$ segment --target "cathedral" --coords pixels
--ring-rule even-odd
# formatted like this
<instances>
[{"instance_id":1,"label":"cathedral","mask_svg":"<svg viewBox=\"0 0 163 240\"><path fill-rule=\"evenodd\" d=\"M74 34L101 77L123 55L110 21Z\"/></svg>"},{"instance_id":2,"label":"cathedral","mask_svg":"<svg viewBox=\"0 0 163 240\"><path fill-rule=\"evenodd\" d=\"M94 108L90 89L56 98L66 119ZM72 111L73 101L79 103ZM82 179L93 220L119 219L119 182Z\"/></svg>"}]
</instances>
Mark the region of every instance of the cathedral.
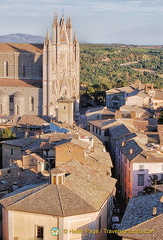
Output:
<instances>
[{"instance_id":1,"label":"cathedral","mask_svg":"<svg viewBox=\"0 0 163 240\"><path fill-rule=\"evenodd\" d=\"M79 66L80 62L79 57L79 44L75 33L73 37L73 32L71 18L69 17L65 21L64 16L59 20L57 15L54 15L51 37L47 31L44 44L11 43L0 43L0 115L5 116L13 116L11 115L21 116L25 114L43 116L51 118L55 118L59 121L65 121L71 124L73 123L73 116L79 109Z\"/></svg>"}]
</instances>

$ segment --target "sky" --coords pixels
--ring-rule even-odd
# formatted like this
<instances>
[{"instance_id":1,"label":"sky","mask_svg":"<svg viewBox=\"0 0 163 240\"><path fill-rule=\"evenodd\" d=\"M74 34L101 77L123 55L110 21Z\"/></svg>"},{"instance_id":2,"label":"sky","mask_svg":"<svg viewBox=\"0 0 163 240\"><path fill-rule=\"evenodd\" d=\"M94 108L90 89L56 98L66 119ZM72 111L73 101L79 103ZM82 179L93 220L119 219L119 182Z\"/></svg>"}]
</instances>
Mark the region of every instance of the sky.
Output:
<instances>
[{"instance_id":1,"label":"sky","mask_svg":"<svg viewBox=\"0 0 163 240\"><path fill-rule=\"evenodd\" d=\"M45 36L48 28L50 32L53 20L54 12L58 13L59 18L64 14L65 18L70 15L72 19L73 29L76 32L79 42L98 43L118 43L127 44L150 45L163 45L163 0L0 0L0 35L5 35L15 33L23 33L35 35Z\"/></svg>"}]
</instances>

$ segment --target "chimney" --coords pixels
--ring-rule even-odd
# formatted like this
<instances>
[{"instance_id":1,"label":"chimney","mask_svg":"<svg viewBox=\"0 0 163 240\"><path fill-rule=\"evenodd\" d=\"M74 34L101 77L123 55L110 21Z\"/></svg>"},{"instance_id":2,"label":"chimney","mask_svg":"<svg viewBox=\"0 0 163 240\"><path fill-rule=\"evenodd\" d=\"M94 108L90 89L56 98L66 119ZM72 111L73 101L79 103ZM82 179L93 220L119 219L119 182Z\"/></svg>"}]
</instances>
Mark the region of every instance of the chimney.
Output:
<instances>
[{"instance_id":1,"label":"chimney","mask_svg":"<svg viewBox=\"0 0 163 240\"><path fill-rule=\"evenodd\" d=\"M152 214L154 217L157 213L157 208L155 207L154 206L152 210Z\"/></svg>"},{"instance_id":2,"label":"chimney","mask_svg":"<svg viewBox=\"0 0 163 240\"><path fill-rule=\"evenodd\" d=\"M131 147L130 152L130 154L133 154L133 149Z\"/></svg>"},{"instance_id":3,"label":"chimney","mask_svg":"<svg viewBox=\"0 0 163 240\"><path fill-rule=\"evenodd\" d=\"M125 142L123 141L122 140L121 146L124 147L125 146Z\"/></svg>"},{"instance_id":4,"label":"chimney","mask_svg":"<svg viewBox=\"0 0 163 240\"><path fill-rule=\"evenodd\" d=\"M65 172L64 172L59 169L55 169L51 171L50 176L50 184L55 185L64 184L65 180Z\"/></svg>"}]
</instances>

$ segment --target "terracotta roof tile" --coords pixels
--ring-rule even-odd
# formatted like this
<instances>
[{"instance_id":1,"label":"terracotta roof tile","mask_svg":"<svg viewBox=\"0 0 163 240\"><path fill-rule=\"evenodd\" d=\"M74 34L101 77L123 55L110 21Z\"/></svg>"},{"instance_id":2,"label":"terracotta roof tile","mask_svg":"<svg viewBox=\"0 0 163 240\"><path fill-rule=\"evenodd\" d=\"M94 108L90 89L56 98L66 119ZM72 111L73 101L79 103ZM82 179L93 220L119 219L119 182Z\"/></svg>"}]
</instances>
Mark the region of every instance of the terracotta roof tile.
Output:
<instances>
[{"instance_id":1,"label":"terracotta roof tile","mask_svg":"<svg viewBox=\"0 0 163 240\"><path fill-rule=\"evenodd\" d=\"M30 88L42 88L42 81L40 80L24 80L18 79L4 78L0 78L0 87L15 87Z\"/></svg>"},{"instance_id":2,"label":"terracotta roof tile","mask_svg":"<svg viewBox=\"0 0 163 240\"><path fill-rule=\"evenodd\" d=\"M43 126L41 125L48 123L45 120L40 117L33 115L23 115L18 121L17 126L20 127L26 127L28 123L28 127L39 128Z\"/></svg>"},{"instance_id":3,"label":"terracotta roof tile","mask_svg":"<svg viewBox=\"0 0 163 240\"><path fill-rule=\"evenodd\" d=\"M109 176L105 176L96 174L95 173L93 177L90 170L89 172L91 177L80 174L73 173L66 177L64 184L57 185L53 184L43 185L40 186L27 191L23 191L18 194L16 192L11 195L0 201L2 205L6 208L10 210L16 210L26 212L31 212L51 215L56 216L69 216L99 211L101 207L105 202L115 187L116 180L114 178L111 184L111 179ZM103 178L107 178L104 182Z\"/></svg>"},{"instance_id":4,"label":"terracotta roof tile","mask_svg":"<svg viewBox=\"0 0 163 240\"><path fill-rule=\"evenodd\" d=\"M162 232L163 210L162 202L161 201L162 193L155 193L157 194L147 195L143 196L134 198L129 201L128 205L122 220L120 227L121 230L130 230L128 231L119 233L118 235L131 239L150 240L162 240L163 236ZM153 207L156 207L157 210L156 215L153 215ZM145 230L152 230L154 231L147 234L148 233L145 233ZM144 230L144 232L140 233L139 234L138 230Z\"/></svg>"},{"instance_id":5,"label":"terracotta roof tile","mask_svg":"<svg viewBox=\"0 0 163 240\"><path fill-rule=\"evenodd\" d=\"M6 53L11 52L11 53L15 52L22 53L22 52L27 53L42 53L43 48L43 44L37 44L21 43L0 43L0 52L8 52Z\"/></svg>"}]
</instances>

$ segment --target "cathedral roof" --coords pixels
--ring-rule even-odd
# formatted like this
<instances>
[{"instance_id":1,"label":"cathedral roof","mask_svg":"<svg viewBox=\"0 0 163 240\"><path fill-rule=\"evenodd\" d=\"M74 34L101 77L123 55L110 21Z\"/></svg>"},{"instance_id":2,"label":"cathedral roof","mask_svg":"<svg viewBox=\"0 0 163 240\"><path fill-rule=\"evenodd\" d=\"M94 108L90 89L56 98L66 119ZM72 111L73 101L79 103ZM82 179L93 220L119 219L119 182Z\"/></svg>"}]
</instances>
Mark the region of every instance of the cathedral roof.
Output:
<instances>
[{"instance_id":1,"label":"cathedral roof","mask_svg":"<svg viewBox=\"0 0 163 240\"><path fill-rule=\"evenodd\" d=\"M12 87L27 87L32 88L30 87L42 88L42 81L40 80L24 80L18 79L4 78L0 78L0 88L1 86Z\"/></svg>"},{"instance_id":2,"label":"cathedral roof","mask_svg":"<svg viewBox=\"0 0 163 240\"><path fill-rule=\"evenodd\" d=\"M42 53L43 49L43 44L37 44L21 43L0 43L0 52L18 52L23 53L21 52Z\"/></svg>"}]
</instances>

